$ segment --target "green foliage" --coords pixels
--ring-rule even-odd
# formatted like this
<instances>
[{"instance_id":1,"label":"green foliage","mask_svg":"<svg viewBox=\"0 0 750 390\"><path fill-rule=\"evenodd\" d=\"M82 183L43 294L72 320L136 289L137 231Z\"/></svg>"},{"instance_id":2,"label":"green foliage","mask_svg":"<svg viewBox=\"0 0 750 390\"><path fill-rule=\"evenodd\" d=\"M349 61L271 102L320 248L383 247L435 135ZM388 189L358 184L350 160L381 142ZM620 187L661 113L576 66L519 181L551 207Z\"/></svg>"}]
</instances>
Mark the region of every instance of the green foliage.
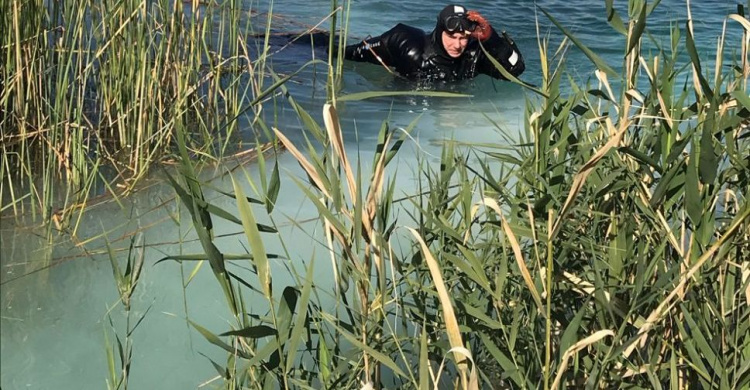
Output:
<instances>
[{"instance_id":1,"label":"green foliage","mask_svg":"<svg viewBox=\"0 0 750 390\"><path fill-rule=\"evenodd\" d=\"M713 79L695 51L691 21L684 32L675 27L669 47L660 47L652 58L641 53L642 39L648 35L648 16L659 2L630 1L629 18L620 17L609 0L606 19L624 36L622 74L618 74L547 12L547 16L599 68L591 82L564 88L563 67L551 68L547 41L539 40L543 81L527 104L524 132L514 146L445 144L438 167L421 160L417 192L403 199L393 199L395 181L387 179L386 168L416 123L400 133L384 122L372 164L364 166L358 156L347 155L334 103L325 106L323 126L287 96L310 136L303 148L277 129L274 134L304 170L305 179L283 180L277 166L259 187L245 174L251 188L261 188L260 204L249 202L237 177L232 182L257 281L234 276L218 261L211 266L227 293L237 323L219 335L192 324L210 342L228 352L227 366L216 365L228 388L428 388L435 387L480 388L747 388L750 384L750 268L750 206L748 202L750 150L747 46L741 44L742 57L729 69L721 66ZM313 253L302 277L287 264L297 283L274 294L265 240L279 228L274 223L264 232L256 221L274 216L273 204L282 186L293 182L320 216L308 233L324 243L336 279L334 292L323 291L312 279ZM201 185L187 167L181 170L186 189L172 180L198 229L210 229L210 216L220 214L201 199ZM250 312L240 303L249 289L256 298ZM683 66L678 55L684 45L690 62ZM750 33L741 15L734 18L744 30L745 41ZM377 94L350 95L348 99L388 96ZM724 58L722 39L716 58Z\"/></svg>"},{"instance_id":2,"label":"green foliage","mask_svg":"<svg viewBox=\"0 0 750 390\"><path fill-rule=\"evenodd\" d=\"M132 335L148 314L150 307L140 316L134 324L131 323L131 298L140 280L144 257L143 244L136 245L141 248L140 254L135 252L136 238L132 236L127 254L125 269L122 270L111 246L107 240L107 252L122 305L125 311L125 331L119 333L110 313L107 316L110 328L115 337L117 350L115 355L115 347L110 340L109 331L105 329L105 349L108 372L107 383L107 388L111 390L127 390L133 354L133 340ZM116 366L115 356L119 362L119 370Z\"/></svg>"},{"instance_id":3,"label":"green foliage","mask_svg":"<svg viewBox=\"0 0 750 390\"><path fill-rule=\"evenodd\" d=\"M246 5L234 0L213 3L158 0L149 2L108 0L104 1L79 0L60 2L8 0L4 2L0 25L5 26L0 49L0 86L0 131L2 155L0 162L0 210L12 210L16 215L31 214L45 222L56 221L59 229L75 234L77 226L70 226L69 222L93 194L107 190L114 196L129 192L160 162L174 157L177 132L184 132L187 147L194 158L219 159L236 150L238 118L259 114L264 101L296 72L269 86L265 74L269 54L267 43L255 54L245 37L252 36L258 20Z\"/></svg>"}]
</instances>

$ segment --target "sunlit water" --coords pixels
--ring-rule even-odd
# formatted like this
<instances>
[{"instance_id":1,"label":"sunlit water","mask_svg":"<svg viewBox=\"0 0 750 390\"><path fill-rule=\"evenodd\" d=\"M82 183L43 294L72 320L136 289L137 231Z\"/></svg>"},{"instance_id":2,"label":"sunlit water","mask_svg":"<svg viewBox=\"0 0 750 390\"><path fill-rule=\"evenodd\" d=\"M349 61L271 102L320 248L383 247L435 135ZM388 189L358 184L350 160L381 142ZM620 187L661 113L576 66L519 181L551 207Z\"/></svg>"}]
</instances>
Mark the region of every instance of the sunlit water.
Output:
<instances>
[{"instance_id":1,"label":"sunlit water","mask_svg":"<svg viewBox=\"0 0 750 390\"><path fill-rule=\"evenodd\" d=\"M178 211L173 189L154 176L148 186L122 203L109 202L93 207L82 217L75 239L56 237L54 246L47 245L43 230L19 227L8 219L2 219L1 257L0 386L4 389L98 389L106 387L105 331L114 343L109 317L122 336L124 318L108 259L104 253L107 239L116 250L126 248L133 231L146 244L144 274L133 299L133 319L149 311L139 328L135 331L130 383L132 389L193 389L217 376L207 357L223 363L226 354L212 346L186 324L186 317L217 333L231 329L229 309L207 263L185 289L183 285L195 263L155 262L168 255L202 252L191 229L188 213ZM348 153L358 158L367 173L381 124L386 118L392 127L404 127L419 119L410 139L390 168L389 174L397 173L397 197L415 192L417 158L436 164L442 140L503 143L505 133L515 138L522 130L526 95L519 87L481 76L474 80L434 88L472 95L459 100L422 97L381 98L339 105ZM315 258L315 279L319 289L332 291L330 262L313 223L305 222L318 216L289 177L305 178L289 153L278 157L282 173L282 189L272 218L282 228L278 236L266 235L268 253L283 253L278 237L285 239L291 253L290 260L275 260L272 272L276 290L292 283L287 266L302 274L308 261ZM535 17L539 17L540 32L558 43L562 36L534 7L534 3L503 0L466 3L469 8L479 9L497 28L508 31L522 50L528 66L522 78L532 84L540 81ZM604 2L578 0L556 1L537 1L615 68L622 62L623 39L606 24ZM354 2L349 23L351 36L377 35L400 21L429 30L442 3L409 1ZM731 1L692 1L697 41L702 56L711 64L724 17L737 10ZM374 65L347 63L342 93L412 88ZM325 97L324 68L309 68L289 84L291 94L319 120ZM276 0L274 12L307 25L317 24L328 12L331 3L321 0ZM667 44L670 22L685 26L686 11L682 0L664 0L650 20L649 29L661 43ZM310 47L291 47L274 56L276 71L293 71L311 58ZM278 104L276 126L301 144L301 125L288 105ZM590 79L593 67L581 52L571 48L566 69L579 80ZM224 253L244 253L246 244L241 234L217 239L217 244ZM217 235L241 232L241 227L214 218ZM207 191L211 201L228 210L235 210L234 200ZM256 196L240 170L233 171L250 196ZM244 167L258 185L260 172L253 164ZM229 190L232 183L227 177L215 179L214 184ZM737 25L730 25L730 35L739 37ZM222 170L203 173L206 179L214 177ZM301 228L293 225L291 221L301 221ZM264 11L265 5L252 4Z\"/></svg>"}]
</instances>

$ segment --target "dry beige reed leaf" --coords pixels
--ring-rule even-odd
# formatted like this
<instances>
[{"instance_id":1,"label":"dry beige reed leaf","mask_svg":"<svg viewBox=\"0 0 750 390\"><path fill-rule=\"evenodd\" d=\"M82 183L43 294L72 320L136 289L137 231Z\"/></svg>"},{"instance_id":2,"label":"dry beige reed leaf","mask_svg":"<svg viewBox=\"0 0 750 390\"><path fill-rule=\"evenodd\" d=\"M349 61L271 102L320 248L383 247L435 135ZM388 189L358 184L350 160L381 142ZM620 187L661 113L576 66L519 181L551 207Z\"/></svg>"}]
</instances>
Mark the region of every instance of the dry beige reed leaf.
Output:
<instances>
[{"instance_id":1,"label":"dry beige reed leaf","mask_svg":"<svg viewBox=\"0 0 750 390\"><path fill-rule=\"evenodd\" d=\"M616 334L611 330L601 330L577 342L566 350L564 353L554 381L550 389L557 389L562 379L562 377L567 368L569 360L574 354L599 341L608 336L612 337Z\"/></svg>"},{"instance_id":2,"label":"dry beige reed leaf","mask_svg":"<svg viewBox=\"0 0 750 390\"><path fill-rule=\"evenodd\" d=\"M286 136L281 131L274 127L273 130L277 137L287 149L291 153L314 182L318 188L327 198L332 199L325 186L313 166Z\"/></svg>"},{"instance_id":3,"label":"dry beige reed leaf","mask_svg":"<svg viewBox=\"0 0 750 390\"><path fill-rule=\"evenodd\" d=\"M742 283L747 283L748 279L749 277L750 279L750 263L746 262L742 264ZM745 291L746 304L750 305L750 284L747 284Z\"/></svg>"},{"instance_id":4,"label":"dry beige reed leaf","mask_svg":"<svg viewBox=\"0 0 750 390\"><path fill-rule=\"evenodd\" d=\"M586 295L594 296L596 288L591 282L586 281L571 273L564 270L563 274L564 278L571 282L575 286L574 290ZM610 295L608 291L604 291L604 296L608 303L610 300Z\"/></svg>"},{"instance_id":5,"label":"dry beige reed leaf","mask_svg":"<svg viewBox=\"0 0 750 390\"><path fill-rule=\"evenodd\" d=\"M616 99L608 79L606 72L602 71L598 69L594 72L596 76L604 87L605 87L611 101L616 103L618 100ZM620 111L620 107L615 104L613 106L615 110L619 115ZM613 128L609 126L610 132L610 136L614 136Z\"/></svg>"},{"instance_id":6,"label":"dry beige reed leaf","mask_svg":"<svg viewBox=\"0 0 750 390\"><path fill-rule=\"evenodd\" d=\"M652 211L655 213L665 232L668 240L680 257L685 257L684 250L675 236L664 215L661 210L656 210L652 208ZM639 195L644 203L649 206L651 198L651 193L646 183L641 182L639 183L641 190Z\"/></svg>"},{"instance_id":7,"label":"dry beige reed leaf","mask_svg":"<svg viewBox=\"0 0 750 390\"><path fill-rule=\"evenodd\" d=\"M330 141L336 154L339 158L341 166L347 179L347 183L352 201L357 200L357 188L353 173L345 150L342 131L336 109L330 104L325 104L323 110L324 121Z\"/></svg>"},{"instance_id":8,"label":"dry beige reed leaf","mask_svg":"<svg viewBox=\"0 0 750 390\"><path fill-rule=\"evenodd\" d=\"M447 333L450 344L452 348L464 348L463 341L450 297L442 276L439 265L419 233L414 228L406 227L412 234L419 243L425 260L427 264L440 300ZM465 364L466 358L463 354L454 351L454 357L462 373L466 368Z\"/></svg>"},{"instance_id":9,"label":"dry beige reed leaf","mask_svg":"<svg viewBox=\"0 0 750 390\"><path fill-rule=\"evenodd\" d=\"M505 234L507 236L515 257L518 266L521 272L522 276L536 303L540 312L544 313L543 307L540 295L535 286L527 267L519 244L514 234L510 228L497 202L491 198L484 198L482 202L485 206L490 208L496 212L500 216Z\"/></svg>"},{"instance_id":10,"label":"dry beige reed leaf","mask_svg":"<svg viewBox=\"0 0 750 390\"><path fill-rule=\"evenodd\" d=\"M324 121L330 141L336 154L339 158L341 168L343 169L352 202L356 202L358 198L357 186L351 165L345 150L344 142L339 119L335 107L330 104L325 104L323 110ZM374 239L372 221L374 214L375 207L370 208L369 203L370 199L368 199L368 206L363 210L362 221L369 243Z\"/></svg>"},{"instance_id":11,"label":"dry beige reed leaf","mask_svg":"<svg viewBox=\"0 0 750 390\"><path fill-rule=\"evenodd\" d=\"M638 331L639 337L630 344L623 352L623 356L627 359L638 345L642 346L645 342L647 335L651 328L659 322L667 311L675 304L675 298L682 299L686 292L685 287L687 283L694 275L720 248L739 228L750 216L750 207L741 214L729 228L725 231L723 236L717 241L698 259L692 267L685 272L681 273L679 282L666 298L652 311Z\"/></svg>"},{"instance_id":12,"label":"dry beige reed leaf","mask_svg":"<svg viewBox=\"0 0 750 390\"><path fill-rule=\"evenodd\" d=\"M463 355L471 362L472 366L469 376L468 383L464 382L462 387L467 390L478 390L479 386L478 377L475 364L471 352L467 349L463 347L452 347L447 353L459 354ZM438 369L437 374L433 375L431 374L433 381L434 390L439 390L439 379L445 365L445 359L444 357Z\"/></svg>"},{"instance_id":13,"label":"dry beige reed leaf","mask_svg":"<svg viewBox=\"0 0 750 390\"><path fill-rule=\"evenodd\" d=\"M374 390L374 387L372 382L370 381L366 382L361 382L362 386L360 390Z\"/></svg>"},{"instance_id":14,"label":"dry beige reed leaf","mask_svg":"<svg viewBox=\"0 0 750 390\"><path fill-rule=\"evenodd\" d=\"M733 14L728 17L729 18L736 21L740 23L747 32L750 33L750 21L737 14Z\"/></svg>"},{"instance_id":15,"label":"dry beige reed leaf","mask_svg":"<svg viewBox=\"0 0 750 390\"><path fill-rule=\"evenodd\" d=\"M376 163L373 175L368 192L366 204L367 204L367 212L370 219L374 218L377 207L377 203L379 200L382 193L384 183L385 171L385 166L387 154L385 151L387 150L392 138L392 133L389 133L386 138L383 149L384 149Z\"/></svg>"},{"instance_id":16,"label":"dry beige reed leaf","mask_svg":"<svg viewBox=\"0 0 750 390\"><path fill-rule=\"evenodd\" d=\"M623 378L627 378L635 376L644 374L648 372L658 372L663 369L665 369L668 365L668 363L661 363L657 364L645 364L637 367L636 369L628 368L622 376ZM617 369L622 369L622 365L618 363L616 366ZM686 387L677 387L679 390Z\"/></svg>"},{"instance_id":17,"label":"dry beige reed leaf","mask_svg":"<svg viewBox=\"0 0 750 390\"><path fill-rule=\"evenodd\" d=\"M473 221L479 209L480 205L478 204L473 204L470 211L470 216L469 220ZM471 226L468 226L464 235L462 243L465 246L467 243L471 233Z\"/></svg>"},{"instance_id":18,"label":"dry beige reed leaf","mask_svg":"<svg viewBox=\"0 0 750 390\"><path fill-rule=\"evenodd\" d=\"M332 269L334 278L334 286L337 293L341 293L340 288L340 276L338 268L338 263L336 259L336 255L334 251L333 243L333 239L332 235L333 227L327 219L324 219L325 232L324 233L328 246L328 250L332 265Z\"/></svg>"},{"instance_id":19,"label":"dry beige reed leaf","mask_svg":"<svg viewBox=\"0 0 750 390\"><path fill-rule=\"evenodd\" d=\"M619 144L629 126L629 119L623 119L619 130L614 133L614 127L610 118L605 118L606 126L610 129L610 134L614 134L606 144L599 150L591 158L587 163L583 165L579 172L575 177L568 196L556 219L552 232L550 235L550 241L552 241L559 231L566 216L574 201L588 177L596 165L611 149Z\"/></svg>"}]
</instances>

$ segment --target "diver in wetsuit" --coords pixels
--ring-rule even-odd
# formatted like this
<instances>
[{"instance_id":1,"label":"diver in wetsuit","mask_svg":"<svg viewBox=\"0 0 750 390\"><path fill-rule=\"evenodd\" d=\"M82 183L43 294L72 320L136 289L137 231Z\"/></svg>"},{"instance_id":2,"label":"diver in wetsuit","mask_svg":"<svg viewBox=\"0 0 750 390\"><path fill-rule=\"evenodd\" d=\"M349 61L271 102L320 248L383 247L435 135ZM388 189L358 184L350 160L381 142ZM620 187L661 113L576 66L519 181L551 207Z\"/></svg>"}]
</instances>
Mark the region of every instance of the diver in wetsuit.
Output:
<instances>
[{"instance_id":1,"label":"diver in wetsuit","mask_svg":"<svg viewBox=\"0 0 750 390\"><path fill-rule=\"evenodd\" d=\"M420 29L400 23L381 35L346 47L345 58L350 60L380 64L392 68L402 76L409 79L431 81L437 80L452 81L472 78L481 73L499 79L506 79L487 57L480 47L480 41L489 54L497 60L507 72L516 77L522 73L525 68L522 56L514 42L504 32L501 37L477 11L469 11L459 5L448 5L439 13L435 29L429 35Z\"/></svg>"}]
</instances>

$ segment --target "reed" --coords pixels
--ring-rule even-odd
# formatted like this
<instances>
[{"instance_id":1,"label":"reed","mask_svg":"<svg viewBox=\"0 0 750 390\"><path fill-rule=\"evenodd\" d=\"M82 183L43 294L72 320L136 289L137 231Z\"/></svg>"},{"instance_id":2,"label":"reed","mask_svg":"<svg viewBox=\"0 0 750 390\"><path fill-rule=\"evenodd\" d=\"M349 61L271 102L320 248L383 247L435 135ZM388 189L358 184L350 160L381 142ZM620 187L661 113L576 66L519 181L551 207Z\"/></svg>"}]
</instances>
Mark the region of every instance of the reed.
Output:
<instances>
[{"instance_id":1,"label":"reed","mask_svg":"<svg viewBox=\"0 0 750 390\"><path fill-rule=\"evenodd\" d=\"M623 34L623 64L607 64L545 10L541 10L567 38L552 52L548 40L539 38L543 84L530 88L524 131L511 151L504 145L445 143L438 170L425 160L419 164L419 192L402 199L393 198L395 182L383 172L408 135L384 123L372 164L345 152L334 100L324 107L322 127L289 96L309 135L306 146L294 143L279 128L273 131L305 171L305 179L292 177L293 189L302 191L321 217L308 234L325 243L336 279L334 292L322 291L310 277L314 259L308 260L304 277L288 266L300 284L285 287L281 298L274 295L257 215L274 221L273 202L280 186L291 184L275 169L265 182L259 195L257 206L247 202L236 177L234 188L257 279L231 278L232 291L250 289L265 300L265 309L237 316L237 327L218 336L200 327L205 338L228 351L228 366L217 365L227 387L374 388L605 388L625 386L643 388L748 388L750 284L746 255L750 249L750 208L748 202L750 147L747 45L750 27L742 6L728 20L728 28L741 28L741 42L718 41L714 70L697 54L690 20L685 28L674 27L670 43L657 42L654 56L641 51L654 5L631 0L626 15L620 15L608 0L612 27ZM563 86L568 44L585 53L597 69L590 80ZM375 93L338 97L338 102L386 95ZM725 67L725 46L742 53ZM324 304L331 293L336 306Z\"/></svg>"},{"instance_id":2,"label":"reed","mask_svg":"<svg viewBox=\"0 0 750 390\"><path fill-rule=\"evenodd\" d=\"M124 330L118 333L116 324L110 312L106 313L111 331L105 328L105 348L107 359L108 374L107 379L107 388L111 390L120 389L124 390L128 389L128 382L130 377L133 354L134 344L132 335L148 314L149 308L137 318L133 318L131 310L131 298L140 280L144 259L145 250L142 243L136 243L137 237L132 237L127 251L125 268L121 269L118 259L108 241L107 244L108 255L119 295L119 301L125 312L125 319ZM117 347L110 340L109 332L114 334ZM119 305L115 304L110 310L113 310ZM135 247L140 247L140 254ZM137 239L143 240L142 236Z\"/></svg>"},{"instance_id":3,"label":"reed","mask_svg":"<svg viewBox=\"0 0 750 390\"><path fill-rule=\"evenodd\" d=\"M674 27L669 43L655 42L654 56L642 50L655 4L632 0L623 16L607 1L610 23L623 37L623 64L608 64L545 10L540 10L567 37L557 49L539 38L542 84L529 87L524 128L513 146L445 143L438 166L420 159L417 193L396 200L396 182L386 169L419 122L399 130L384 121L371 163L346 151L336 103L398 94L391 93L339 94L341 51L331 50L327 65L329 103L323 107L322 124L295 101L284 85L287 80L268 66L268 40L253 54L242 37L255 28L237 2L210 4L157 1L52 2L8 0L2 58L2 208L64 223L98 185L133 187L166 152L179 161L176 173L165 174L188 213L203 252L168 256L169 261L197 262L184 287L207 260L224 296L232 319L227 329L211 330L187 318L190 326L227 355L224 362L211 361L222 387L231 388L610 388L746 388L750 386L750 206L747 199L750 182L750 101L747 90L750 23L741 6L726 27L741 29L741 42L719 40L711 70L696 48L691 24ZM236 210L225 210L205 198L195 156L217 159L232 149L238 130L238 118L250 115L258 141L273 138L299 162L305 176L290 176L268 157L258 154L259 179L242 170L232 173L232 188L220 193L235 200ZM291 238L282 236L275 204L281 189L301 192L320 216L307 227L293 220L301 232L323 243L336 280L331 292L312 279L317 256L301 260L290 253ZM115 281L127 314L125 339L118 337L120 368L116 369L114 344L107 342L110 387L127 387L132 348L129 303L142 268L131 247L124 272L110 252ZM294 141L262 116L264 101L279 90L304 125L305 141ZM213 232L216 217L241 227L248 248L246 253L226 253ZM597 69L589 80L570 81L565 71L566 50L582 50ZM348 3L333 2L331 24L345 38ZM274 260L282 261L295 283L274 287ZM268 239L281 241L281 253L268 253ZM273 1L263 26L267 38L273 18ZM116 172L113 178L97 168L107 165ZM433 91L420 93L443 98L451 95ZM726 47L741 54L729 59Z\"/></svg>"},{"instance_id":4,"label":"reed","mask_svg":"<svg viewBox=\"0 0 750 390\"><path fill-rule=\"evenodd\" d=\"M157 0L103 1L78 0L69 2L8 0L3 2L2 22L9 34L3 34L0 103L3 114L0 123L1 172L0 209L47 222L55 220L61 230L72 229L69 218L81 210L89 197L106 191L116 196L130 192L160 161L176 156L175 133L187 129L191 154L214 160L236 151L238 118L244 118L249 107L258 115L261 106L249 102L268 92L264 86L267 82L266 63L268 42L257 52L248 46L247 37L252 36L260 12L233 0L215 3Z\"/></svg>"}]
</instances>

